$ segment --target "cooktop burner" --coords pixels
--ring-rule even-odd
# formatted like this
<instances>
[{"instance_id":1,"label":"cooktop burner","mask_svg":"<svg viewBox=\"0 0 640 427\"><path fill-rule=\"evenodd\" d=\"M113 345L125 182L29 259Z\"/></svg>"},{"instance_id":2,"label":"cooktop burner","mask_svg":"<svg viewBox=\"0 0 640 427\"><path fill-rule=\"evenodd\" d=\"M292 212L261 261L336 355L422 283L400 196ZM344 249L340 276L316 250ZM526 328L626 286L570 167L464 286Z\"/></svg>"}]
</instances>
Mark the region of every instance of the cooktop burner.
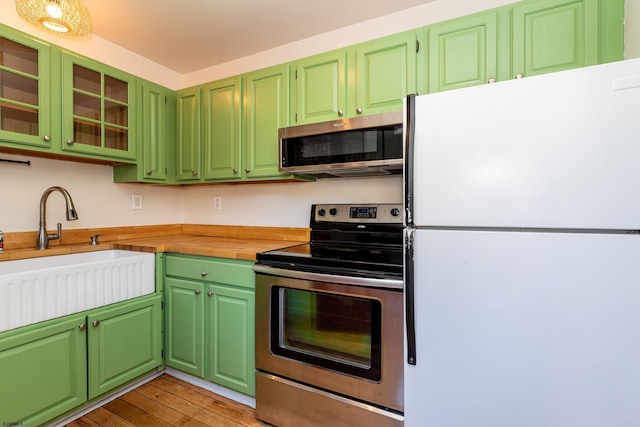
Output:
<instances>
[{"instance_id":1,"label":"cooktop burner","mask_svg":"<svg viewBox=\"0 0 640 427\"><path fill-rule=\"evenodd\" d=\"M366 205L313 205L311 215L311 243L303 244L257 254L257 263L280 269L348 276L401 279L403 266L402 251L402 227L401 204L370 204Z\"/></svg>"}]
</instances>

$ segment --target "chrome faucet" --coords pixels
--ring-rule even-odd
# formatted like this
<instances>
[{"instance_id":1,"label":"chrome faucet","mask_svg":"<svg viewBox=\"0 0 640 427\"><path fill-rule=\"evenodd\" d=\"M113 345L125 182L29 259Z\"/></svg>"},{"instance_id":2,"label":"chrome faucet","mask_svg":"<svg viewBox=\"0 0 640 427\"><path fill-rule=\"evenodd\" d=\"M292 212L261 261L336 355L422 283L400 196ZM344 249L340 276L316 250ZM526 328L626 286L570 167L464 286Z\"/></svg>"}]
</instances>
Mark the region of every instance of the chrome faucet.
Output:
<instances>
[{"instance_id":1,"label":"chrome faucet","mask_svg":"<svg viewBox=\"0 0 640 427\"><path fill-rule=\"evenodd\" d=\"M67 190L58 186L54 186L45 190L41 197L40 204L40 209L39 228L37 242L37 249L41 250L48 249L48 240L57 240L61 239L61 223L57 223L57 234L48 234L46 228L46 202L49 195L54 191L59 191L64 196L66 204L66 221L77 220L78 216L71 197Z\"/></svg>"}]
</instances>

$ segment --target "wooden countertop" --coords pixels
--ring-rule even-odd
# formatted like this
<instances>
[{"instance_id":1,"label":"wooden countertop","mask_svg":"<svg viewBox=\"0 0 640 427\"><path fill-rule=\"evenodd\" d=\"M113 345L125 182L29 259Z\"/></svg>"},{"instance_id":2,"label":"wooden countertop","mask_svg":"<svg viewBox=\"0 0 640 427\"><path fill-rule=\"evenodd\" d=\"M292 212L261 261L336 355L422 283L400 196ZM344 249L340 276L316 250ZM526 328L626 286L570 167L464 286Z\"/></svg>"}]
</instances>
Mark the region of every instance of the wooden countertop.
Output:
<instances>
[{"instance_id":1,"label":"wooden countertop","mask_svg":"<svg viewBox=\"0 0 640 427\"><path fill-rule=\"evenodd\" d=\"M9 238L11 243L7 249L7 240L5 237L5 251L0 254L0 262L5 261L84 252L117 249L156 253L167 252L254 261L257 253L304 243L308 241L308 230L271 227L234 227L186 225L182 226L165 226L81 230L68 232L63 238L63 243L51 242L47 250L37 250L32 244L35 240L33 233L17 233ZM105 235L97 246L88 245L88 235L100 233ZM64 244L65 239L69 244Z\"/></svg>"},{"instance_id":2,"label":"wooden countertop","mask_svg":"<svg viewBox=\"0 0 640 427\"><path fill-rule=\"evenodd\" d=\"M256 239L247 239L189 235L176 235L134 240L127 242L118 242L114 247L121 249L148 252L168 252L245 260L255 261L256 253L304 243L299 241Z\"/></svg>"}]
</instances>

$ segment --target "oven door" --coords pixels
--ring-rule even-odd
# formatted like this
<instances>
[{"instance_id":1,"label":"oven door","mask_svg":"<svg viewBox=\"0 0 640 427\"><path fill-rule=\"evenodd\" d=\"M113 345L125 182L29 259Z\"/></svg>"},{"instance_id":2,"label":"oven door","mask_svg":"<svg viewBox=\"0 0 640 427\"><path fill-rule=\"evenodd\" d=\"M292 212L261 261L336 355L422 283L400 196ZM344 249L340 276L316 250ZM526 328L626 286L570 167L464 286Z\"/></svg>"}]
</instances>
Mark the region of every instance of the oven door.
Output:
<instances>
[{"instance_id":1,"label":"oven door","mask_svg":"<svg viewBox=\"0 0 640 427\"><path fill-rule=\"evenodd\" d=\"M256 369L265 372L397 411L403 412L403 295L401 289L388 289L358 286L257 274L256 279Z\"/></svg>"}]
</instances>

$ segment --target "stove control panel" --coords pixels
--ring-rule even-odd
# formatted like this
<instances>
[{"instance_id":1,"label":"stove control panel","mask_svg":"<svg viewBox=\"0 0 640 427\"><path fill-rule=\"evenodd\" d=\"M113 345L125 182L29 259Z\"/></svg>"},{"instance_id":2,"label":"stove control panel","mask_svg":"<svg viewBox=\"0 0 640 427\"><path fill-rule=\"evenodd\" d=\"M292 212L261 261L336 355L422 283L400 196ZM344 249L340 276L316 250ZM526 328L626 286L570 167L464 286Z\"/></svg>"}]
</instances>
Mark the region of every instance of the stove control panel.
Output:
<instances>
[{"instance_id":1,"label":"stove control panel","mask_svg":"<svg viewBox=\"0 0 640 427\"><path fill-rule=\"evenodd\" d=\"M334 222L357 223L402 223L402 204L320 204L318 205L313 205L313 216L316 222Z\"/></svg>"}]
</instances>

